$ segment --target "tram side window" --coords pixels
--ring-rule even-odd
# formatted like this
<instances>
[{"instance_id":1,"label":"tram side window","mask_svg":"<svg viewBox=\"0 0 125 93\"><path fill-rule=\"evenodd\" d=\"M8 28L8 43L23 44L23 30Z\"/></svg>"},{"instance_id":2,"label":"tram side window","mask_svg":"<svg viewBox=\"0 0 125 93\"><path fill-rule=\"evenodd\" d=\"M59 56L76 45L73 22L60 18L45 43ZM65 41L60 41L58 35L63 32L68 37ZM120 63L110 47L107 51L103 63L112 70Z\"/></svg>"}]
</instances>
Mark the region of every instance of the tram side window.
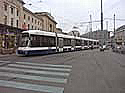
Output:
<instances>
[{"instance_id":1,"label":"tram side window","mask_svg":"<svg viewBox=\"0 0 125 93\"><path fill-rule=\"evenodd\" d=\"M76 40L76 46L80 46L81 44L81 40Z\"/></svg>"},{"instance_id":2,"label":"tram side window","mask_svg":"<svg viewBox=\"0 0 125 93\"><path fill-rule=\"evenodd\" d=\"M51 47L56 46L55 39L55 37L44 36L32 35L31 38L31 45L29 46L34 47Z\"/></svg>"},{"instance_id":3,"label":"tram side window","mask_svg":"<svg viewBox=\"0 0 125 93\"><path fill-rule=\"evenodd\" d=\"M48 39L48 47L55 47L56 45L55 37L47 37Z\"/></svg>"},{"instance_id":4,"label":"tram side window","mask_svg":"<svg viewBox=\"0 0 125 93\"><path fill-rule=\"evenodd\" d=\"M31 42L30 46L33 47L40 47L40 36L32 35L31 38Z\"/></svg>"},{"instance_id":5,"label":"tram side window","mask_svg":"<svg viewBox=\"0 0 125 93\"><path fill-rule=\"evenodd\" d=\"M76 40L72 39L71 42L72 47L74 47L76 42Z\"/></svg>"},{"instance_id":6,"label":"tram side window","mask_svg":"<svg viewBox=\"0 0 125 93\"><path fill-rule=\"evenodd\" d=\"M84 43L85 47L86 46L88 45L88 41L85 40Z\"/></svg>"},{"instance_id":7,"label":"tram side window","mask_svg":"<svg viewBox=\"0 0 125 93\"><path fill-rule=\"evenodd\" d=\"M63 41L64 45L65 46L71 46L71 39L65 39L65 37Z\"/></svg>"},{"instance_id":8,"label":"tram side window","mask_svg":"<svg viewBox=\"0 0 125 93\"><path fill-rule=\"evenodd\" d=\"M94 45L96 45L96 42L94 42Z\"/></svg>"},{"instance_id":9,"label":"tram side window","mask_svg":"<svg viewBox=\"0 0 125 93\"><path fill-rule=\"evenodd\" d=\"M92 45L92 41L89 41L89 45Z\"/></svg>"}]
</instances>

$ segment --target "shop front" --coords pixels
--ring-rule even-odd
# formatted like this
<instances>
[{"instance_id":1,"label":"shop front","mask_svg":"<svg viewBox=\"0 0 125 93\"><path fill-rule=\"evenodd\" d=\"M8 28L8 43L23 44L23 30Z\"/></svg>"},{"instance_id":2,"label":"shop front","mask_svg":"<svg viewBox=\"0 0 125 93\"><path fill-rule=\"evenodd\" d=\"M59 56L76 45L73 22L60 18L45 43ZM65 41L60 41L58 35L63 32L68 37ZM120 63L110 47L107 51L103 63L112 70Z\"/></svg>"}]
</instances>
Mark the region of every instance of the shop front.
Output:
<instances>
[{"instance_id":1,"label":"shop front","mask_svg":"<svg viewBox=\"0 0 125 93\"><path fill-rule=\"evenodd\" d=\"M8 54L15 53L16 48L19 46L20 34L22 31L21 29L16 28L5 25L0 24L0 54Z\"/></svg>"}]
</instances>

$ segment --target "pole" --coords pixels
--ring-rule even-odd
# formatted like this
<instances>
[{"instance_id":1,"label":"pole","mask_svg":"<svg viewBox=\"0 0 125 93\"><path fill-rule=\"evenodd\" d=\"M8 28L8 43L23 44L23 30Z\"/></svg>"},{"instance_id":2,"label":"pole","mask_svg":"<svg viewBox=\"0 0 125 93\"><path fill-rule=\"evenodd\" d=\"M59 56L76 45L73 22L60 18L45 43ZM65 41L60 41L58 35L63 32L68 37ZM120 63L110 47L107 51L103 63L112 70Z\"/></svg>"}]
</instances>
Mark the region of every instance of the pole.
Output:
<instances>
[{"instance_id":1,"label":"pole","mask_svg":"<svg viewBox=\"0 0 125 93\"><path fill-rule=\"evenodd\" d=\"M101 31L103 31L103 8L102 8L102 0L101 0ZM104 42L104 38L103 37L101 38L102 40L101 40L101 45L103 45ZM102 35L103 36L103 35Z\"/></svg>"},{"instance_id":2,"label":"pole","mask_svg":"<svg viewBox=\"0 0 125 93\"><path fill-rule=\"evenodd\" d=\"M115 36L115 13L114 16L114 45L116 45Z\"/></svg>"},{"instance_id":3,"label":"pole","mask_svg":"<svg viewBox=\"0 0 125 93\"><path fill-rule=\"evenodd\" d=\"M89 33L89 38L92 38L92 15L90 15L90 19L89 30L90 30Z\"/></svg>"},{"instance_id":4,"label":"pole","mask_svg":"<svg viewBox=\"0 0 125 93\"><path fill-rule=\"evenodd\" d=\"M115 13L114 15L114 38L115 36Z\"/></svg>"},{"instance_id":5,"label":"pole","mask_svg":"<svg viewBox=\"0 0 125 93\"><path fill-rule=\"evenodd\" d=\"M106 28L108 32L108 21L106 21Z\"/></svg>"},{"instance_id":6,"label":"pole","mask_svg":"<svg viewBox=\"0 0 125 93\"><path fill-rule=\"evenodd\" d=\"M103 31L103 11L102 4L102 0L101 1L101 31Z\"/></svg>"}]
</instances>

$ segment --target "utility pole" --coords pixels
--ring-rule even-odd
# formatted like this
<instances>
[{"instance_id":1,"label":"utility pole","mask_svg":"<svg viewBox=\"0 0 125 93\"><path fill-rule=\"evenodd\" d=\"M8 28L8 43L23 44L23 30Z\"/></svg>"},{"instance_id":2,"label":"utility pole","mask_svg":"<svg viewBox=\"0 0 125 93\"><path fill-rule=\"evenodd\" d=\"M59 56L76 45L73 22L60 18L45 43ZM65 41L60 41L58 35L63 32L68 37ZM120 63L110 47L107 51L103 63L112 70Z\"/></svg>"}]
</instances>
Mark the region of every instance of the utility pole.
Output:
<instances>
[{"instance_id":1,"label":"utility pole","mask_svg":"<svg viewBox=\"0 0 125 93\"><path fill-rule=\"evenodd\" d=\"M115 13L114 16L114 45L116 45L115 36Z\"/></svg>"},{"instance_id":2,"label":"utility pole","mask_svg":"<svg viewBox=\"0 0 125 93\"><path fill-rule=\"evenodd\" d=\"M108 21L106 21L106 29L108 32Z\"/></svg>"},{"instance_id":3,"label":"utility pole","mask_svg":"<svg viewBox=\"0 0 125 93\"><path fill-rule=\"evenodd\" d=\"M90 15L90 17L89 28L90 32L89 30L89 38L93 37L92 36L92 15Z\"/></svg>"},{"instance_id":4,"label":"utility pole","mask_svg":"<svg viewBox=\"0 0 125 93\"><path fill-rule=\"evenodd\" d=\"M115 13L114 15L114 38L115 36Z\"/></svg>"},{"instance_id":5,"label":"utility pole","mask_svg":"<svg viewBox=\"0 0 125 93\"><path fill-rule=\"evenodd\" d=\"M101 31L103 31L103 11L102 4L102 0L101 1Z\"/></svg>"},{"instance_id":6,"label":"utility pole","mask_svg":"<svg viewBox=\"0 0 125 93\"><path fill-rule=\"evenodd\" d=\"M104 31L103 30L103 9L102 4L102 0L101 1L101 31ZM104 42L104 38L103 37L105 36L101 35L104 36L100 39L102 39L101 42L101 46ZM103 33L104 32L102 32L102 33Z\"/></svg>"}]
</instances>

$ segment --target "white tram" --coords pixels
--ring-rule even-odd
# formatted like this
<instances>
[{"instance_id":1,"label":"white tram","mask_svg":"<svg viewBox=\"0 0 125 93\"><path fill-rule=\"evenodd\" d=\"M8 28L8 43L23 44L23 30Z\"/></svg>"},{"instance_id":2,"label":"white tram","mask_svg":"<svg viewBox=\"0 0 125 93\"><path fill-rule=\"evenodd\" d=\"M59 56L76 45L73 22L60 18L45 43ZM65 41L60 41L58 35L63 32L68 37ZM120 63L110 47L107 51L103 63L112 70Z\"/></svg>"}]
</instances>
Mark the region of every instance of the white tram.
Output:
<instances>
[{"instance_id":1,"label":"white tram","mask_svg":"<svg viewBox=\"0 0 125 93\"><path fill-rule=\"evenodd\" d=\"M62 34L58 34L53 32L48 32L37 30L30 30L26 31L23 31L21 35L21 40L19 46L19 48L17 50L17 55L23 55L25 56L30 55L45 54L61 52L72 51L87 49L88 49L93 46L93 48L97 48L98 42L100 41L96 40L90 39L78 37L71 36Z\"/></svg>"}]
</instances>

